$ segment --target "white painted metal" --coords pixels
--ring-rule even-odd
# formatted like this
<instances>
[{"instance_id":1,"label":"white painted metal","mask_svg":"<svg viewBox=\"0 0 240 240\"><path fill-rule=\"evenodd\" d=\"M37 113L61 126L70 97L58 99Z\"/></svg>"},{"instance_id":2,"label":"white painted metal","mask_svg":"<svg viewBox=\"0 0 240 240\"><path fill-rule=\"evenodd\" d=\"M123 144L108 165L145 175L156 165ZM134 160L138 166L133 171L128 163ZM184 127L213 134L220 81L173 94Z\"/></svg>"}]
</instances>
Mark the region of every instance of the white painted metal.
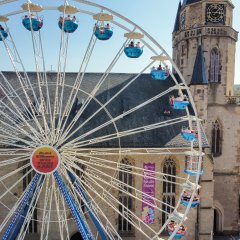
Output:
<instances>
[{"instance_id":1,"label":"white painted metal","mask_svg":"<svg viewBox=\"0 0 240 240\"><path fill-rule=\"evenodd\" d=\"M1 42L6 50L8 56L17 77L18 89L4 72L0 72L1 79L0 88L5 97L0 100L0 167L7 170L0 172L0 182L4 188L0 196L0 205L8 212L0 224L0 233L5 229L23 196L26 190L22 191L19 197L14 197L15 205L9 207L4 201L10 193L13 197L16 188L21 190L23 180L31 174L33 170L29 168L29 158L36 148L46 145L54 146L59 151L62 161L59 171L62 177L66 181L76 203L80 206L82 201L87 204L85 199L80 200L81 196L75 189L68 176L67 171L73 173L85 191L94 210L94 214L110 239L122 239L114 224L110 221L106 212L101 207L99 201L104 203L114 212L131 223L135 230L139 232L145 239L157 239L172 218L177 221L178 226L169 239L173 239L174 235L186 217L195 194L198 188L199 175L195 178L195 182L189 182L189 176L174 176L160 172L155 172L153 178L158 184L167 183L173 184L183 193L184 189L191 189L192 193L191 200L184 212L179 214L180 198L177 202L176 206L172 206L158 198L154 197L154 204L148 204L160 212L165 212L170 218L156 230L150 225L144 223L139 214L132 210L128 211L121 201L108 190L113 188L115 192L121 192L138 202L144 203L142 189L129 185L118 178L119 169L125 174L129 174L128 165L120 161L126 156L169 156L176 155L180 156L193 151L193 143L190 147L170 148L121 148L121 138L148 131L161 128L188 121L191 127L194 121L197 126L200 141L196 153L202 158L202 150L200 122L188 88L179 70L161 45L139 26L118 13L98 4L83 0L74 1L80 6L73 7L63 0L60 6L46 6L33 8L34 4L29 1L24 6L24 10L14 9L0 18L5 24L9 37ZM72 47L68 44L71 36L62 30L59 45L53 46L59 48L58 57L57 81L53 83L48 80L45 64L48 54L43 54L44 50L43 37L40 32L30 31L33 50L32 55L34 59L37 78L35 84L30 80L27 70L16 46L17 36L13 37L5 21L7 16L11 22L11 17L26 12L30 15L35 8L36 12L42 10L41 14L47 14L47 10L60 11L63 17L67 14L85 14L96 20L109 20L116 28L120 28L126 32L124 41L116 55L90 92L83 91L83 82L87 69L91 62L94 51L98 51L96 44L97 40L93 32L88 43L83 59L79 64L79 70L73 83L69 84L66 78L68 50ZM170 74L176 85L159 94L116 116L112 116L106 107L114 100L155 63L155 61L170 61L171 65L180 77L182 82L180 84L170 70ZM40 223L40 240L50 239L52 222L57 224L59 239L70 239L72 219L52 175L46 175L42 186L34 195L36 201L32 203L24 222L28 226L32 218L34 208L41 212L42 219L34 219ZM176 89L180 91L187 91L194 111L194 116L190 115L188 108L185 116L135 128L119 131L117 126L116 121L136 111L169 94ZM121 58L125 46L134 38L140 39L147 49L154 55L146 66L141 70L126 84L107 100L103 103L97 99L97 93ZM109 120L76 137L76 133L97 116L100 111L104 111ZM83 93L87 96L82 106L69 125L69 115L79 93ZM100 107L77 127L75 123L79 120L91 101L95 101ZM84 138L110 125L114 127L114 133L84 140ZM120 147L112 148L93 148L94 144L108 141L116 138ZM144 178L143 168L131 165L131 173L134 178L139 179ZM24 170L26 172L10 185L7 181ZM23 228L18 236L18 240L25 239L27 228ZM173 210L173 215L162 209L163 204ZM9 4L14 0L0 1L0 5ZM80 209L78 210L84 215L88 214ZM201 168L201 161L199 161L198 172ZM67 89L70 89L70 94L66 96ZM88 11L84 10L84 5L88 6ZM126 211L121 212L119 206ZM153 174L150 170L145 172ZM104 19L98 17L104 15ZM39 207L37 202L41 203Z\"/></svg>"}]
</instances>

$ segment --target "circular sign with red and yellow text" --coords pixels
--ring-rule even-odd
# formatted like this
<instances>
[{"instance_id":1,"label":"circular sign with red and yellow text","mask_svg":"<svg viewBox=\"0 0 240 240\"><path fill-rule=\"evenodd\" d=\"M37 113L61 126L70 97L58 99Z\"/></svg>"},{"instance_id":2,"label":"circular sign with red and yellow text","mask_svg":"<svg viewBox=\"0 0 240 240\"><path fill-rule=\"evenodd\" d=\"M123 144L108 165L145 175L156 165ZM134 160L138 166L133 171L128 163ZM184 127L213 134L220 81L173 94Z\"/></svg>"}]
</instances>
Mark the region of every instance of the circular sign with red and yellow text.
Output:
<instances>
[{"instance_id":1,"label":"circular sign with red and yellow text","mask_svg":"<svg viewBox=\"0 0 240 240\"><path fill-rule=\"evenodd\" d=\"M53 147L47 146L43 146L38 148L32 153L31 160L31 164L35 171L41 174L49 174L54 172L55 171L56 171L60 164L60 157L58 152Z\"/></svg>"}]
</instances>

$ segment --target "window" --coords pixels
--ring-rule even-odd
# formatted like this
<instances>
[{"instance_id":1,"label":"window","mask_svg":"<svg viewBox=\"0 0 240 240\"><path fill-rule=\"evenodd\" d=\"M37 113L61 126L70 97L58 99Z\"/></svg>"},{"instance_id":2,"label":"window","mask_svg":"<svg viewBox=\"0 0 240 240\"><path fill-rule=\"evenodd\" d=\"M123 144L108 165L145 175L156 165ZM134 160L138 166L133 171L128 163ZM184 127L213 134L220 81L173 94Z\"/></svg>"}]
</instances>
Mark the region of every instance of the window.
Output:
<instances>
[{"instance_id":1,"label":"window","mask_svg":"<svg viewBox=\"0 0 240 240\"><path fill-rule=\"evenodd\" d=\"M212 152L213 156L217 156L221 155L221 135L220 124L218 120L217 120L213 123L212 132Z\"/></svg>"},{"instance_id":2,"label":"window","mask_svg":"<svg viewBox=\"0 0 240 240\"><path fill-rule=\"evenodd\" d=\"M28 233L37 233L37 217L38 219L37 204L33 212L32 218L29 224L28 229ZM28 175L23 178L23 192L26 189L32 180L35 174L35 172L34 171L30 171L32 172L28 174ZM29 167L23 169L23 175L24 175L31 170L31 169L30 165ZM33 202L33 206L35 206L35 203L37 202Z\"/></svg>"},{"instance_id":3,"label":"window","mask_svg":"<svg viewBox=\"0 0 240 240\"><path fill-rule=\"evenodd\" d=\"M132 189L128 187L133 185L132 173L132 169L128 159L123 159L121 163L124 164L120 166L119 175L119 180L127 185L123 185L123 191L119 190L119 202L122 204L119 204L119 210L125 217L119 214L118 219L118 230L121 235L133 235L134 231L133 227L129 221L127 221L131 219L131 213L133 210L133 202L132 197L130 197L128 193L132 193ZM126 208L122 207L125 206Z\"/></svg>"},{"instance_id":4,"label":"window","mask_svg":"<svg viewBox=\"0 0 240 240\"><path fill-rule=\"evenodd\" d=\"M219 52L217 48L213 48L211 51L210 62L210 71L209 82L212 83L219 83L221 82L220 75L220 59Z\"/></svg>"},{"instance_id":5,"label":"window","mask_svg":"<svg viewBox=\"0 0 240 240\"><path fill-rule=\"evenodd\" d=\"M163 167L163 173L169 174L163 177L169 182L163 181L163 202L169 204L167 205L175 206L176 185L175 183L176 181L176 177L175 179L176 173L176 166L175 161L170 158L169 158L165 160ZM162 207L163 211L170 213L172 212L172 208L163 204ZM162 212L162 223L165 223L167 219L167 214L164 212Z\"/></svg>"}]
</instances>

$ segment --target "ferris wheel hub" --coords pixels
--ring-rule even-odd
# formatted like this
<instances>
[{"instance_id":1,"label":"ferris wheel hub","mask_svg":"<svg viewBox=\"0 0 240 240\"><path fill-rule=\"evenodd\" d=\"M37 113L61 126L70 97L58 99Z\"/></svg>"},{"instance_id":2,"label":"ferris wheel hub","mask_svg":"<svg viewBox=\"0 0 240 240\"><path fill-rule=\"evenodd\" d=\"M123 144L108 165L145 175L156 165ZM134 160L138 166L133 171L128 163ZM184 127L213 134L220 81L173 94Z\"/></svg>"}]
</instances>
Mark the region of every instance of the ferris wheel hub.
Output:
<instances>
[{"instance_id":1,"label":"ferris wheel hub","mask_svg":"<svg viewBox=\"0 0 240 240\"><path fill-rule=\"evenodd\" d=\"M56 149L50 146L41 146L34 150L34 151L31 156L31 165L36 172L46 175L55 172L58 168L61 162L61 159L59 154Z\"/></svg>"}]
</instances>

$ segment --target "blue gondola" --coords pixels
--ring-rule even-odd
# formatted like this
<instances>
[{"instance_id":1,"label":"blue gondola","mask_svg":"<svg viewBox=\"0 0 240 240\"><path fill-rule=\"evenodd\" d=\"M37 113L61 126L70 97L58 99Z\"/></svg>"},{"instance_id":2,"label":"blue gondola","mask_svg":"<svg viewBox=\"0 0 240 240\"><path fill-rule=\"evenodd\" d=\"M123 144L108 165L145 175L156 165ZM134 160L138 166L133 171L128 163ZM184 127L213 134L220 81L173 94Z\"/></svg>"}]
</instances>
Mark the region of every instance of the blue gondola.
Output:
<instances>
[{"instance_id":1,"label":"blue gondola","mask_svg":"<svg viewBox=\"0 0 240 240\"><path fill-rule=\"evenodd\" d=\"M127 57L132 58L137 58L141 56L143 52L143 48L139 47L126 47L125 46L124 51Z\"/></svg>"},{"instance_id":2,"label":"blue gondola","mask_svg":"<svg viewBox=\"0 0 240 240\"><path fill-rule=\"evenodd\" d=\"M70 20L66 19L64 21L64 32L69 33L73 33L78 27L78 23L75 21ZM62 21L59 21L58 24L59 28L62 29Z\"/></svg>"},{"instance_id":3,"label":"blue gondola","mask_svg":"<svg viewBox=\"0 0 240 240\"><path fill-rule=\"evenodd\" d=\"M174 109L179 110L183 110L189 105L189 101L182 101L170 100L170 106Z\"/></svg>"},{"instance_id":4,"label":"blue gondola","mask_svg":"<svg viewBox=\"0 0 240 240\"><path fill-rule=\"evenodd\" d=\"M176 239L180 239L186 235L187 234L186 230L183 230L179 229L176 233L174 237ZM168 225L167 228L168 234L171 236L175 229L175 227L174 229L175 224L172 226Z\"/></svg>"},{"instance_id":5,"label":"blue gondola","mask_svg":"<svg viewBox=\"0 0 240 240\"><path fill-rule=\"evenodd\" d=\"M29 17L25 17L22 21L23 26L28 30L31 31L31 25L33 30L34 31L38 31L42 28L43 24L43 21L39 19L35 18L31 18L31 20Z\"/></svg>"},{"instance_id":6,"label":"blue gondola","mask_svg":"<svg viewBox=\"0 0 240 240\"><path fill-rule=\"evenodd\" d=\"M4 41L2 40L4 39L8 37L8 33L4 30L0 30L1 34L0 35L0 41ZM2 38L3 38L3 39L2 39Z\"/></svg>"},{"instance_id":7,"label":"blue gondola","mask_svg":"<svg viewBox=\"0 0 240 240\"><path fill-rule=\"evenodd\" d=\"M186 233L185 232L181 233L179 233L177 232L174 237L176 239L180 239L186 235ZM170 231L168 231L168 233L171 237L172 232Z\"/></svg>"},{"instance_id":8,"label":"blue gondola","mask_svg":"<svg viewBox=\"0 0 240 240\"><path fill-rule=\"evenodd\" d=\"M184 172L185 173L192 176L198 176L199 175L200 176L204 174L204 172L202 169L198 174L198 172L185 169Z\"/></svg>"},{"instance_id":9,"label":"blue gondola","mask_svg":"<svg viewBox=\"0 0 240 240\"><path fill-rule=\"evenodd\" d=\"M192 202L190 207L193 208L199 205L200 204L200 200L197 200ZM189 201L185 200L184 200L182 197L181 202L186 208L188 205Z\"/></svg>"},{"instance_id":10,"label":"blue gondola","mask_svg":"<svg viewBox=\"0 0 240 240\"><path fill-rule=\"evenodd\" d=\"M167 70L152 70L150 73L151 77L155 80L166 80L169 75L169 71Z\"/></svg>"},{"instance_id":11,"label":"blue gondola","mask_svg":"<svg viewBox=\"0 0 240 240\"><path fill-rule=\"evenodd\" d=\"M182 131L181 133L181 137L182 136L184 140L189 141L194 141L196 138L196 133L194 132L189 133L189 132Z\"/></svg>"},{"instance_id":12,"label":"blue gondola","mask_svg":"<svg viewBox=\"0 0 240 240\"><path fill-rule=\"evenodd\" d=\"M95 34L96 37L100 40L107 40L111 38L113 34L113 31L111 29L107 28L101 28L99 29L100 28L96 29L94 34Z\"/></svg>"}]
</instances>

